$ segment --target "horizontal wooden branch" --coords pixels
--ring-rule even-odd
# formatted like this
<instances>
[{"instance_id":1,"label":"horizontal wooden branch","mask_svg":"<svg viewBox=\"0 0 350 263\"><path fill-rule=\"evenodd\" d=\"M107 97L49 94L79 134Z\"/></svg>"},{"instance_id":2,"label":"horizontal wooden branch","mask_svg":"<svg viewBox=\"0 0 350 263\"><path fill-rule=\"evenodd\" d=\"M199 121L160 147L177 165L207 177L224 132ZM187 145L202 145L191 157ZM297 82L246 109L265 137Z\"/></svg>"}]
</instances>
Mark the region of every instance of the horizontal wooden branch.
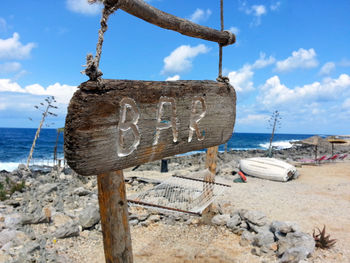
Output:
<instances>
[{"instance_id":1,"label":"horizontal wooden branch","mask_svg":"<svg viewBox=\"0 0 350 263\"><path fill-rule=\"evenodd\" d=\"M235 43L235 36L232 32L226 31L221 31L217 30L204 26L199 25L188 20L177 17L168 13L162 11L146 3L142 0L105 0L104 3L111 6L116 5L121 9L128 13L155 25L156 25L165 29L173 30L185 35L211 41L216 42L223 45L229 45Z\"/></svg>"}]
</instances>

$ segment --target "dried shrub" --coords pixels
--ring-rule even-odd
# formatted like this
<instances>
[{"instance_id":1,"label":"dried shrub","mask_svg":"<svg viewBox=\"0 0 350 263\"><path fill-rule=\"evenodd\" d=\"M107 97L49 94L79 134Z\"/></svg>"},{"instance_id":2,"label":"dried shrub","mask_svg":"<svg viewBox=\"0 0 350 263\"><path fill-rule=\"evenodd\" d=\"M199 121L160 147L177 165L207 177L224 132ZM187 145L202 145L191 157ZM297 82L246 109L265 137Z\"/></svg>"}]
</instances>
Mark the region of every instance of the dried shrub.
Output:
<instances>
[{"instance_id":1,"label":"dried shrub","mask_svg":"<svg viewBox=\"0 0 350 263\"><path fill-rule=\"evenodd\" d=\"M317 227L318 232L317 235L315 229L313 232L313 237L316 243L316 247L318 247L322 249L329 249L333 247L337 241L336 239L330 239L330 234L326 235L326 227L324 224L324 227L322 231L318 228Z\"/></svg>"}]
</instances>

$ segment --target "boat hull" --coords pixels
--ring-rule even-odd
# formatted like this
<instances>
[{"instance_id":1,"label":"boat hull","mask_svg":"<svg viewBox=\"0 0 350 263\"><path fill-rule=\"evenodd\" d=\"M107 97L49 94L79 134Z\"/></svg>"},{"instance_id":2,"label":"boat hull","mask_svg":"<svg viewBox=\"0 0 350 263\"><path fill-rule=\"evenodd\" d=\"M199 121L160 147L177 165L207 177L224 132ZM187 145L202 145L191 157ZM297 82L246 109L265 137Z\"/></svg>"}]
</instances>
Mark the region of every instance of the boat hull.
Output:
<instances>
[{"instance_id":1,"label":"boat hull","mask_svg":"<svg viewBox=\"0 0 350 263\"><path fill-rule=\"evenodd\" d=\"M289 180L297 176L297 172L296 168L292 165L283 161L273 158L256 157L252 158L242 159L240 162L239 167L242 172L249 176L251 176L265 179L284 182Z\"/></svg>"}]
</instances>

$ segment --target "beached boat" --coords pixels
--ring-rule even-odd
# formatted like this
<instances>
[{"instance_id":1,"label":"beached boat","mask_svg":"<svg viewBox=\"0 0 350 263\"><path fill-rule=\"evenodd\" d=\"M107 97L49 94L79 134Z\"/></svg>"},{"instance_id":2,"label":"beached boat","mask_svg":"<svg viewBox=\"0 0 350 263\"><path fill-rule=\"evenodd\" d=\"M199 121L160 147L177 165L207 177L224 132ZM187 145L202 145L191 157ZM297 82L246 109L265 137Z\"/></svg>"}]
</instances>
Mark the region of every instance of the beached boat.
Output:
<instances>
[{"instance_id":1,"label":"beached boat","mask_svg":"<svg viewBox=\"0 0 350 263\"><path fill-rule=\"evenodd\" d=\"M252 158L242 159L240 162L239 167L242 172L247 175L265 179L284 182L297 177L298 175L297 169L292 165L286 162L273 158L257 157Z\"/></svg>"}]
</instances>

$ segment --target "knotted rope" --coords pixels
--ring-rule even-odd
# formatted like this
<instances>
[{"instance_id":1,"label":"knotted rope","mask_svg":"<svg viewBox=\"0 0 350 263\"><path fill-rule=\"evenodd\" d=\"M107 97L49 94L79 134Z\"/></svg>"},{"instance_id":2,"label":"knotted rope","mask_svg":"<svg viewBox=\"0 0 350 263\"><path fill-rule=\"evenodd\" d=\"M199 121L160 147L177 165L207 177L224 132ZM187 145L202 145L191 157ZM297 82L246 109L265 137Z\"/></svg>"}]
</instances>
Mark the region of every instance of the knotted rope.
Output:
<instances>
[{"instance_id":1,"label":"knotted rope","mask_svg":"<svg viewBox=\"0 0 350 263\"><path fill-rule=\"evenodd\" d=\"M224 45L223 44L219 44L219 71L218 76L216 80L220 82L224 82L227 83L229 82L229 78L225 76L222 76L222 62L223 52L222 50ZM220 0L220 12L221 30L222 32L225 31L224 28L224 14L223 0Z\"/></svg>"},{"instance_id":2,"label":"knotted rope","mask_svg":"<svg viewBox=\"0 0 350 263\"><path fill-rule=\"evenodd\" d=\"M104 34L107 30L108 29L107 22L110 15L118 9L118 6L116 5L109 4L108 1L98 0L88 0L89 4L92 4L96 2L100 2L104 4L104 7L102 11L102 15L100 23L101 24L101 28L99 29L98 36L98 41L96 47L96 54L94 58L92 54L91 53L87 54L86 61L86 65L82 65L87 68L86 69L82 71L81 72L81 73L86 75L93 81L99 80L100 78L103 74L101 70L99 68L99 64L102 51L102 47L104 39Z\"/></svg>"}]
</instances>

